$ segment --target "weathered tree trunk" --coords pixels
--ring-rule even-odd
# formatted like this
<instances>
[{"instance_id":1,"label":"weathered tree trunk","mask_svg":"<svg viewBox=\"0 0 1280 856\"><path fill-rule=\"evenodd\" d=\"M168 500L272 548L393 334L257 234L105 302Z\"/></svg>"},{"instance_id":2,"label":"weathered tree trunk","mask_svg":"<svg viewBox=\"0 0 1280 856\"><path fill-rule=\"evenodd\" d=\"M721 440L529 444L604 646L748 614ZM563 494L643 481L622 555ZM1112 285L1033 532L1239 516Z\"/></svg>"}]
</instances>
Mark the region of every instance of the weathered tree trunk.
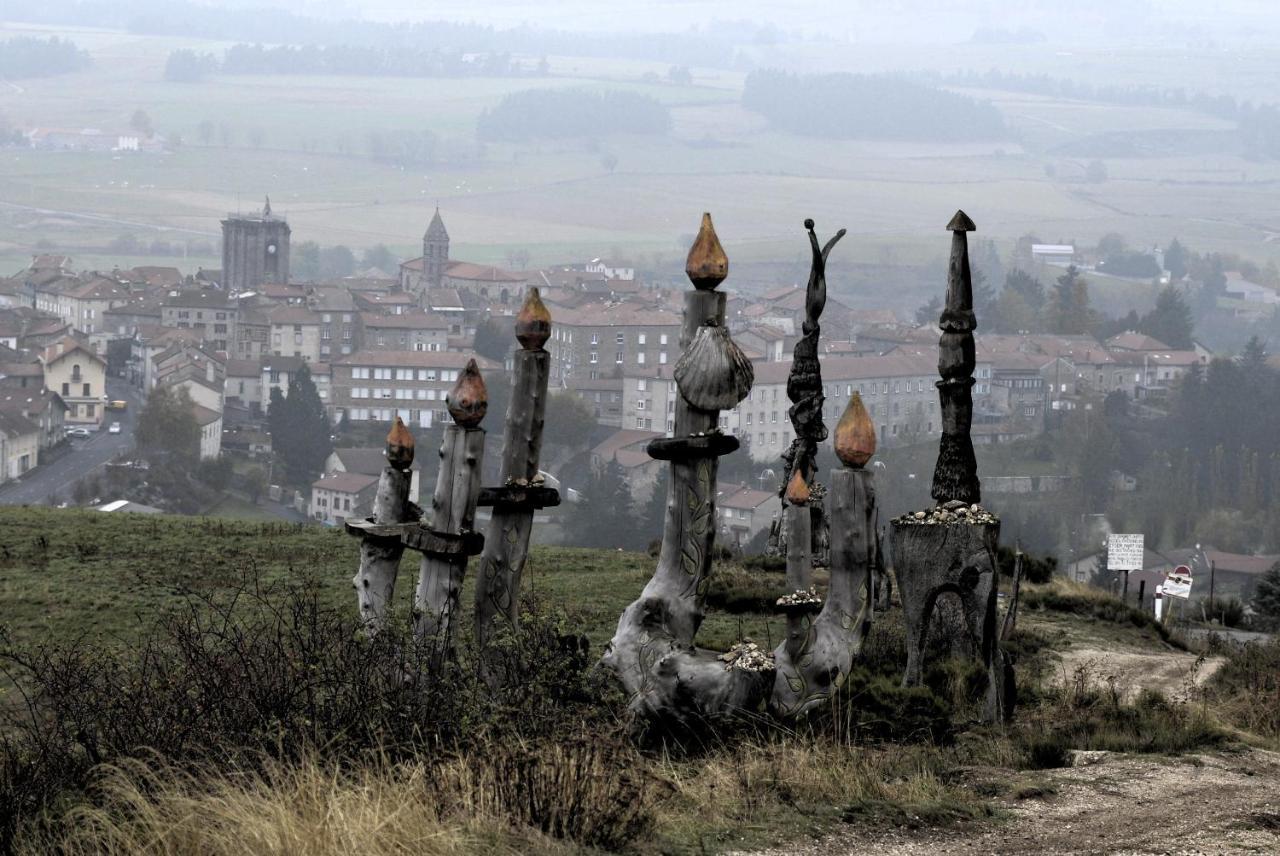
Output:
<instances>
[{"instance_id":1,"label":"weathered tree trunk","mask_svg":"<svg viewBox=\"0 0 1280 856\"><path fill-rule=\"evenodd\" d=\"M891 546L904 608L908 661L903 686L919 685L922 676L924 648L931 618L939 595L947 591L958 594L963 610L969 641L988 674L988 685L984 704L983 719L994 722L1003 721L1007 713L1004 701L1004 662L998 647L997 610L997 571L996 555L1000 526L998 521L982 523L956 522L932 524L900 521L894 522L891 528Z\"/></svg>"},{"instance_id":2,"label":"weathered tree trunk","mask_svg":"<svg viewBox=\"0 0 1280 856\"><path fill-rule=\"evenodd\" d=\"M388 464L381 473L373 505L372 528L359 522L348 529L362 538L360 564L352 583L357 593L359 611L370 636L383 628L387 617L388 606L393 595L404 546L399 533L393 529L379 533L377 528L409 523L418 511L408 499L412 478L411 468L414 456L414 438L397 416L387 439Z\"/></svg>"},{"instance_id":3,"label":"weathered tree trunk","mask_svg":"<svg viewBox=\"0 0 1280 856\"><path fill-rule=\"evenodd\" d=\"M870 628L872 603L871 580L877 557L877 517L873 475L864 469L841 468L833 471L829 499L831 511L831 577L826 601L810 624L810 615L788 615L788 638L774 654L778 669L770 705L776 714L788 718L799 716L827 701L849 673ZM804 621L799 643L792 637L792 620Z\"/></svg>"},{"instance_id":4,"label":"weathered tree trunk","mask_svg":"<svg viewBox=\"0 0 1280 856\"><path fill-rule=\"evenodd\" d=\"M731 389L743 392L751 383L736 360L726 359L719 368L700 363L677 365L678 396L674 424L674 438L652 442L649 454L669 461L671 469L662 542L655 572L638 599L625 609L601 662L615 673L630 696L629 708L644 720L687 726L758 707L772 681L772 663L743 646L723 656L694 649L694 638L704 617L703 604L716 527L715 503L718 456L737 448L736 440L718 433L718 410L695 407L689 400L703 401L716 390ZM687 270L697 290L686 294L681 344L684 353L707 326L723 327L725 296L712 290L727 274L727 262L706 214L702 228L690 254Z\"/></svg>"},{"instance_id":5,"label":"weathered tree trunk","mask_svg":"<svg viewBox=\"0 0 1280 856\"><path fill-rule=\"evenodd\" d=\"M441 465L432 501L429 529L436 540L457 541L472 533L479 491L485 432L477 426L487 406L487 397L473 360L463 374L449 401L455 424L446 427L441 452ZM451 657L454 649L460 592L467 561L466 551L445 551L433 548L424 551L415 598L415 638L435 643L440 657Z\"/></svg>"},{"instance_id":6,"label":"weathered tree trunk","mask_svg":"<svg viewBox=\"0 0 1280 856\"><path fill-rule=\"evenodd\" d=\"M537 336L529 332L534 320L524 316L535 314L540 306L539 323L545 315L545 333L550 333L550 319L535 289L530 289L530 295L517 322L517 334L525 346L514 353L514 380L506 422L501 477L505 487L528 487L537 480L546 403L550 356L541 346L546 340L540 325ZM493 635L495 621L502 617L513 628L517 625L522 570L526 561L535 508L531 502L495 504L479 566L475 595L476 641L482 650Z\"/></svg>"}]
</instances>

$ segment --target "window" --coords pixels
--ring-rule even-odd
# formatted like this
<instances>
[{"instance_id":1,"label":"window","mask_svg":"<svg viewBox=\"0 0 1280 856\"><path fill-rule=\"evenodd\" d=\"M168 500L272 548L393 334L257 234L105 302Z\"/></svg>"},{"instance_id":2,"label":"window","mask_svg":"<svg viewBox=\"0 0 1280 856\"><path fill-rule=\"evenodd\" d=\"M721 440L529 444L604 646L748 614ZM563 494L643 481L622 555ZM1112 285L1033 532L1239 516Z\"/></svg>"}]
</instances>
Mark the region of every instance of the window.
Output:
<instances>
[{"instance_id":1,"label":"window","mask_svg":"<svg viewBox=\"0 0 1280 856\"><path fill-rule=\"evenodd\" d=\"M413 369L400 368L395 370L395 380L413 380L415 373Z\"/></svg>"},{"instance_id":2,"label":"window","mask_svg":"<svg viewBox=\"0 0 1280 856\"><path fill-rule=\"evenodd\" d=\"M369 379L370 375L370 370L366 367L354 367L352 370L352 379Z\"/></svg>"},{"instance_id":3,"label":"window","mask_svg":"<svg viewBox=\"0 0 1280 856\"><path fill-rule=\"evenodd\" d=\"M362 387L353 387L351 393L351 398L369 398L369 389Z\"/></svg>"},{"instance_id":4,"label":"window","mask_svg":"<svg viewBox=\"0 0 1280 856\"><path fill-rule=\"evenodd\" d=\"M622 364L624 360L624 353L621 351L617 351L615 355L615 362L618 364Z\"/></svg>"},{"instance_id":5,"label":"window","mask_svg":"<svg viewBox=\"0 0 1280 856\"><path fill-rule=\"evenodd\" d=\"M373 378L380 380L390 380L392 377L392 370L389 368L375 368L373 371Z\"/></svg>"},{"instance_id":6,"label":"window","mask_svg":"<svg viewBox=\"0 0 1280 856\"><path fill-rule=\"evenodd\" d=\"M418 369L417 379L420 381L432 381L436 380L437 372L433 369Z\"/></svg>"},{"instance_id":7,"label":"window","mask_svg":"<svg viewBox=\"0 0 1280 856\"><path fill-rule=\"evenodd\" d=\"M410 389L399 388L395 390L395 398L398 400L409 400L413 399L414 391Z\"/></svg>"},{"instance_id":8,"label":"window","mask_svg":"<svg viewBox=\"0 0 1280 856\"><path fill-rule=\"evenodd\" d=\"M590 343L592 345L599 345L599 339L598 334L592 332Z\"/></svg>"},{"instance_id":9,"label":"window","mask_svg":"<svg viewBox=\"0 0 1280 856\"><path fill-rule=\"evenodd\" d=\"M664 334L660 334L659 340L659 344L664 346L668 344L668 334L662 333Z\"/></svg>"},{"instance_id":10,"label":"window","mask_svg":"<svg viewBox=\"0 0 1280 856\"><path fill-rule=\"evenodd\" d=\"M667 351L660 351L659 356L659 364L665 365L668 361Z\"/></svg>"},{"instance_id":11,"label":"window","mask_svg":"<svg viewBox=\"0 0 1280 856\"><path fill-rule=\"evenodd\" d=\"M83 383L83 396L87 397L91 396L91 383Z\"/></svg>"},{"instance_id":12,"label":"window","mask_svg":"<svg viewBox=\"0 0 1280 856\"><path fill-rule=\"evenodd\" d=\"M621 333L617 333L615 339L616 337L616 345L625 345L625 334Z\"/></svg>"},{"instance_id":13,"label":"window","mask_svg":"<svg viewBox=\"0 0 1280 856\"><path fill-rule=\"evenodd\" d=\"M639 365L644 365L646 361L646 355L643 351L638 353L637 360Z\"/></svg>"},{"instance_id":14,"label":"window","mask_svg":"<svg viewBox=\"0 0 1280 856\"><path fill-rule=\"evenodd\" d=\"M62 395L65 397L69 397L70 393L69 391L70 387L70 383L62 383Z\"/></svg>"},{"instance_id":15,"label":"window","mask_svg":"<svg viewBox=\"0 0 1280 856\"><path fill-rule=\"evenodd\" d=\"M646 345L646 333L639 333L637 337L637 341L639 345Z\"/></svg>"},{"instance_id":16,"label":"window","mask_svg":"<svg viewBox=\"0 0 1280 856\"><path fill-rule=\"evenodd\" d=\"M636 405L636 410L642 410L646 409L646 399L638 399Z\"/></svg>"},{"instance_id":17,"label":"window","mask_svg":"<svg viewBox=\"0 0 1280 856\"><path fill-rule=\"evenodd\" d=\"M392 391L388 388L379 388L374 390L373 397L379 399L392 399Z\"/></svg>"},{"instance_id":18,"label":"window","mask_svg":"<svg viewBox=\"0 0 1280 856\"><path fill-rule=\"evenodd\" d=\"M637 387L636 387L638 391L646 391L647 387L647 379L638 379L637 382Z\"/></svg>"}]
</instances>

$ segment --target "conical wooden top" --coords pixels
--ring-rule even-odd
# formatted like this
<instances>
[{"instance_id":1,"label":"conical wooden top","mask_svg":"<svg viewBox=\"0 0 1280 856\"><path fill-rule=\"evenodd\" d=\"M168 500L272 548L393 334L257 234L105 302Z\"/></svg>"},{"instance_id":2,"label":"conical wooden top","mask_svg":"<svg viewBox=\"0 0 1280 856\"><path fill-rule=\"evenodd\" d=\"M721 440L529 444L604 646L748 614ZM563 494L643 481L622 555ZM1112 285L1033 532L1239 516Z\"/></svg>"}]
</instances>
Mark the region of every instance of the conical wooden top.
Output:
<instances>
[{"instance_id":1,"label":"conical wooden top","mask_svg":"<svg viewBox=\"0 0 1280 856\"><path fill-rule=\"evenodd\" d=\"M963 232L976 231L976 226L974 223L963 210L958 210L946 227L947 231L958 232Z\"/></svg>"},{"instance_id":2,"label":"conical wooden top","mask_svg":"<svg viewBox=\"0 0 1280 856\"><path fill-rule=\"evenodd\" d=\"M456 424L464 428L477 428L487 411L487 389L475 360L471 358L461 374L454 388L447 396L448 411Z\"/></svg>"},{"instance_id":3,"label":"conical wooden top","mask_svg":"<svg viewBox=\"0 0 1280 856\"><path fill-rule=\"evenodd\" d=\"M687 257L686 268L687 276L698 290L714 290L728 275L728 258L715 232L710 213L706 211L703 215L699 231Z\"/></svg>"},{"instance_id":4,"label":"conical wooden top","mask_svg":"<svg viewBox=\"0 0 1280 856\"><path fill-rule=\"evenodd\" d=\"M860 469L865 466L875 452L877 441L875 427L863 402L859 393L855 392L851 395L845 410L835 428L833 444L836 455L846 466Z\"/></svg>"},{"instance_id":5,"label":"conical wooden top","mask_svg":"<svg viewBox=\"0 0 1280 856\"><path fill-rule=\"evenodd\" d=\"M413 435L404 424L400 417L397 415L387 437L386 453L389 464L395 469L406 470L412 465L415 453L415 441Z\"/></svg>"},{"instance_id":6,"label":"conical wooden top","mask_svg":"<svg viewBox=\"0 0 1280 856\"><path fill-rule=\"evenodd\" d=\"M515 336L525 350L540 350L551 335L551 314L541 299L539 290L532 286L528 291L525 301L515 323Z\"/></svg>"},{"instance_id":7,"label":"conical wooden top","mask_svg":"<svg viewBox=\"0 0 1280 856\"><path fill-rule=\"evenodd\" d=\"M800 468L796 468L785 492L785 500L792 505L806 505L810 499L810 489Z\"/></svg>"}]
</instances>

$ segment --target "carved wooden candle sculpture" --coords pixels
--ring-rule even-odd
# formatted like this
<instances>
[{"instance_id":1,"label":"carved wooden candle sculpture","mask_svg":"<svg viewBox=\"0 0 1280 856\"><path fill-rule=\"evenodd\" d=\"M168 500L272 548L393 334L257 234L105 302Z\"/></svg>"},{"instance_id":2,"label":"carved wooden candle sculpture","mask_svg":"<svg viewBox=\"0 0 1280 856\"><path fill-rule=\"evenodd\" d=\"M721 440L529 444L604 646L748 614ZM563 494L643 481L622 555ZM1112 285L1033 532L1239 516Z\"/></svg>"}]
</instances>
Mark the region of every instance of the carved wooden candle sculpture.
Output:
<instances>
[{"instance_id":1,"label":"carved wooden candle sculpture","mask_svg":"<svg viewBox=\"0 0 1280 856\"><path fill-rule=\"evenodd\" d=\"M815 484L816 472L815 460L818 447L829 435L823 420L824 390L819 359L820 317L826 302L825 265L830 252L847 231L841 229L821 247L818 242L812 218L804 221L811 249L811 269L806 291L805 315L801 336L794 345L792 366L787 381L787 395L792 404L787 412L796 436L783 456L784 470L780 491L783 509L787 507L786 490L795 472L800 471L811 487L809 507L813 562L825 566L828 560L829 522L825 512L821 488ZM786 525L776 527L771 538L771 553L791 553L785 542L789 534Z\"/></svg>"},{"instance_id":2,"label":"carved wooden candle sculpture","mask_svg":"<svg viewBox=\"0 0 1280 856\"><path fill-rule=\"evenodd\" d=\"M715 500L718 457L737 449L737 440L718 431L718 410L738 404L752 383L751 367L724 329L725 295L715 289L728 273L728 261L713 228L709 214L704 214L698 235L689 254L686 271L696 290L686 293L681 345L683 352L674 372L678 390L673 437L654 440L647 449L652 457L671 462L663 536L656 570L637 600L626 608L601 662L615 673L630 697L629 708L645 722L685 728L760 705L773 681L773 660L751 643L742 643L726 654L696 650L693 641L703 618L703 606L716 527Z\"/></svg>"},{"instance_id":3,"label":"carved wooden candle sculpture","mask_svg":"<svg viewBox=\"0 0 1280 856\"><path fill-rule=\"evenodd\" d=\"M494 506L491 521L479 567L475 596L476 641L483 648L490 642L496 620L503 619L513 628L517 623L521 573L526 561L535 509L559 504L559 494L553 489L544 487L539 476L539 460L547 396L550 356L543 347L551 334L551 317L536 288L531 288L515 323L514 333L522 347L514 353L514 380L506 421L500 488L483 491L479 504Z\"/></svg>"},{"instance_id":4,"label":"carved wooden candle sculpture","mask_svg":"<svg viewBox=\"0 0 1280 856\"><path fill-rule=\"evenodd\" d=\"M830 584L825 604L807 586L807 579L792 583L792 535L804 535L800 527L788 531L788 585L795 591L779 600L779 608L787 614L788 634L774 654L777 670L770 708L787 719L804 713L829 699L848 674L870 627L872 604L871 591L872 575L880 564L877 512L873 474L864 468L876 449L875 429L858 393L853 394L835 430L834 449L843 466L833 470L830 494L831 534ZM797 555L797 567L807 567L809 557ZM807 519L807 515L796 513L796 519Z\"/></svg>"},{"instance_id":5,"label":"carved wooden candle sculpture","mask_svg":"<svg viewBox=\"0 0 1280 856\"><path fill-rule=\"evenodd\" d=\"M1013 685L997 641L997 548L1000 528L998 518L980 507L980 487L971 436L975 322L966 233L976 228L964 212L958 211L947 228L953 233L946 303L940 321L942 332L939 347L939 388L943 429L931 495L939 504L932 509L907 514L892 521L890 538L895 570L907 627L908 664L903 684L916 685L921 681L923 650L931 616L939 596L953 592L960 600L969 641L987 670L988 683L983 715L987 721L1002 721L1012 710Z\"/></svg>"},{"instance_id":6,"label":"carved wooden candle sculpture","mask_svg":"<svg viewBox=\"0 0 1280 856\"><path fill-rule=\"evenodd\" d=\"M423 553L414 604L416 638L436 642L440 655L449 656L453 649L460 592L468 556L476 553L479 539L473 531L475 511L478 502L485 432L479 425L487 410L487 392L476 362L471 359L447 398L447 407L455 423L445 427L441 453L441 462L430 510L430 518L416 545Z\"/></svg>"},{"instance_id":7,"label":"carved wooden candle sculpture","mask_svg":"<svg viewBox=\"0 0 1280 856\"><path fill-rule=\"evenodd\" d=\"M373 507L373 517L366 521L352 523L347 530L362 537L359 568L353 581L357 594L359 610L368 633L373 634L382 628L386 621L388 606L394 591L399 565L404 549L401 539L401 526L415 519L418 511L408 499L412 479L411 470L415 452L414 437L397 415L388 436L386 447L387 465L380 475Z\"/></svg>"}]
</instances>

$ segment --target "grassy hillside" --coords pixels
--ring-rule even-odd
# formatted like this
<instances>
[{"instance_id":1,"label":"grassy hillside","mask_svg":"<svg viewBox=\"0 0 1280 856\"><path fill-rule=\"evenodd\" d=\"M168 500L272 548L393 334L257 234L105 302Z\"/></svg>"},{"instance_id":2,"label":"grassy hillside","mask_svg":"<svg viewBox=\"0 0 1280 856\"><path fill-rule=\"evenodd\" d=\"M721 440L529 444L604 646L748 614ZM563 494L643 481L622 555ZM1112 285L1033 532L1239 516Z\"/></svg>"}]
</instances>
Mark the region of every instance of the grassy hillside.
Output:
<instances>
[{"instance_id":1,"label":"grassy hillside","mask_svg":"<svg viewBox=\"0 0 1280 856\"><path fill-rule=\"evenodd\" d=\"M93 511L0 507L0 615L17 642L69 638L82 634L125 643L153 624L157 615L185 603L189 595L217 597L251 578L265 583L302 579L316 586L326 603L356 610L350 582L358 563L358 540L340 531L312 526L162 515L108 514ZM574 626L598 647L611 637L622 609L634 599L652 571L652 560L641 554L535 546L525 572L526 590L566 612ZM700 639L706 646L727 648L741 634L760 639L780 639L782 624L755 614L710 616ZM397 607L407 612L418 573L418 555L405 555L397 595ZM473 575L468 576L462 603L471 604Z\"/></svg>"},{"instance_id":2,"label":"grassy hillside","mask_svg":"<svg viewBox=\"0 0 1280 856\"><path fill-rule=\"evenodd\" d=\"M0 644L5 680L0 709L0 851L134 854L237 853L250 841L262 853L400 853L427 840L426 853L717 853L833 836L848 853L872 839L936 842L955 834L1036 841L1046 816L1070 819L1108 793L1109 770L1163 783L1145 799L1207 801L1241 841L1271 834L1266 806L1280 787L1245 788L1278 772L1274 757L1246 754L1240 741L1273 743L1280 735L1280 647L1197 656L1175 647L1149 618L1092 589L1061 583L1028 587L1018 632L1006 647L1015 657L1020 697L1017 722L998 728L973 724L982 693L982 669L938 654L919 688L899 687L905 657L900 609L881 615L834 707L805 723L783 726L762 718L683 737L684 746L633 740L613 681L591 668L619 613L646 581L654 560L637 554L543 548L534 551L526 577L536 596L519 635L497 650L507 678L495 689L480 679L467 645L455 666L433 666L394 632L367 639L358 632L349 586L357 555L355 539L329 529L212 519L8 507L0 510L0 609L10 633ZM726 565L717 568L710 599L738 614L712 613L698 642L720 648L742 635L780 638L769 614L778 575ZM1160 815L1137 827L1128 814L1115 830L1143 847L1168 832ZM1221 771L1189 785L1169 767ZM409 560L402 569L401 598L407 601L417 570ZM1224 786L1243 796L1226 807L1213 801ZM283 581L307 581L309 592L270 589ZM214 608L178 615L194 595ZM1082 749L1102 773L1071 766ZM159 636L150 633L164 613L176 618ZM568 643L586 632L590 650ZM1066 821L1053 834L1071 840Z\"/></svg>"}]
</instances>

